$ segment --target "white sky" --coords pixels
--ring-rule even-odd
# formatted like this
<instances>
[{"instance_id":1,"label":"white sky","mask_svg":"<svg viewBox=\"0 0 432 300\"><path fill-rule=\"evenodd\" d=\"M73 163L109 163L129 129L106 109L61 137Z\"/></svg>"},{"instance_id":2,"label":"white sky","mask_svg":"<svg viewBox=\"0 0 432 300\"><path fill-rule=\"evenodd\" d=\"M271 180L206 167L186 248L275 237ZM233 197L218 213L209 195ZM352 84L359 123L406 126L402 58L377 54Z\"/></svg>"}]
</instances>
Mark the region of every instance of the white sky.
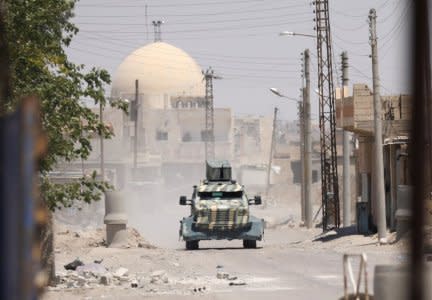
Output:
<instances>
[{"instance_id":1,"label":"white sky","mask_svg":"<svg viewBox=\"0 0 432 300\"><path fill-rule=\"evenodd\" d=\"M296 98L300 96L301 79L300 74L301 65L300 54L306 47L312 51L311 62L312 89L316 89L316 48L314 39L301 37L279 37L278 32L285 31L314 34L314 17L312 1L292 0L211 0L207 1L193 0L81 0L78 4L74 21L81 30L68 51L73 62L107 69L112 75L123 59L135 49L153 41L152 20L165 20L162 30L162 39L186 51L205 69L210 66L225 79L214 82L215 103L216 107L231 107L236 114L272 115L274 106L279 106L282 119L296 119L296 103L279 99L270 93L268 88L277 86L284 94ZM339 70L340 54L343 50L348 51L350 66L350 83L365 83L371 86L371 62L367 18L370 8L376 8L378 17L377 22L380 64L381 94L407 93L409 69L408 60L408 18L412 11L411 0L330 0L333 47L334 56ZM312 100L312 111L316 113L319 109L315 94ZM146 28L146 3L148 7L148 34ZM340 70L333 74L338 86Z\"/></svg>"}]
</instances>

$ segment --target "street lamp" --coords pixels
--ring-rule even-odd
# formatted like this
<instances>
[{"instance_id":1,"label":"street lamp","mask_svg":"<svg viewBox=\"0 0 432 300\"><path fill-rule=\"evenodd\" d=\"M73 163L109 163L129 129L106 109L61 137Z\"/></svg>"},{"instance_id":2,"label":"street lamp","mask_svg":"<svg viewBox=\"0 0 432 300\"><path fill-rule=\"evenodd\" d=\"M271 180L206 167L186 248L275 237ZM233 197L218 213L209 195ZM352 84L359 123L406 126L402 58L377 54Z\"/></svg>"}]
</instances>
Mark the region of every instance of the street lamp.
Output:
<instances>
[{"instance_id":1,"label":"street lamp","mask_svg":"<svg viewBox=\"0 0 432 300\"><path fill-rule=\"evenodd\" d=\"M297 99L286 96L279 91L279 89L275 88L270 88L269 90L274 94L278 96L279 97L285 98L289 100L294 101L299 103L300 101Z\"/></svg>"},{"instance_id":2,"label":"street lamp","mask_svg":"<svg viewBox=\"0 0 432 300\"><path fill-rule=\"evenodd\" d=\"M305 37L316 38L316 36L311 34L299 33L288 31L284 31L279 33L280 36L300 36Z\"/></svg>"},{"instance_id":3,"label":"street lamp","mask_svg":"<svg viewBox=\"0 0 432 300\"><path fill-rule=\"evenodd\" d=\"M300 150L301 172L301 188L302 192L301 203L301 209L302 219L308 228L312 228L312 201L310 196L311 182L311 176L308 176L312 169L311 154L311 142L310 119L310 105L309 101L304 101L309 98L305 94L303 101L283 95L277 88L270 88L270 91L277 96L286 99L297 102L299 106L300 114Z\"/></svg>"}]
</instances>

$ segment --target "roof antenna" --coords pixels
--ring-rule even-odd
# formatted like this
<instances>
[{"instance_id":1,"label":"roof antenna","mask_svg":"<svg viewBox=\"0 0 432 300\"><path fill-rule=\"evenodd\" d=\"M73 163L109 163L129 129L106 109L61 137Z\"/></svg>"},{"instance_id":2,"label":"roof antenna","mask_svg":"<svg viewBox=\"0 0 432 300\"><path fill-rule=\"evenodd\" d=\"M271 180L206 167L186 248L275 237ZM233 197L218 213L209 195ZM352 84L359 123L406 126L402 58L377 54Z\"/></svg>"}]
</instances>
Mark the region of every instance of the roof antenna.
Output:
<instances>
[{"instance_id":1,"label":"roof antenna","mask_svg":"<svg viewBox=\"0 0 432 300\"><path fill-rule=\"evenodd\" d=\"M161 25L165 23L164 22L160 20L156 20L158 21L152 21L152 23L154 27L154 42L162 42Z\"/></svg>"}]
</instances>

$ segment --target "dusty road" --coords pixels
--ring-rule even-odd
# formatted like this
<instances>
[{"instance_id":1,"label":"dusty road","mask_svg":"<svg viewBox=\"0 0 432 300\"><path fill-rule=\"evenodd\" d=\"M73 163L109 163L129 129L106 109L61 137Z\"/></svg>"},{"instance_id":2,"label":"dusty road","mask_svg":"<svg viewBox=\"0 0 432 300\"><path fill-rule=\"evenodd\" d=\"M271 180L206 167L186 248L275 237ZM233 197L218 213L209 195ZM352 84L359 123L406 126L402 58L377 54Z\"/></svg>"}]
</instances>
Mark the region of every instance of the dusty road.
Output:
<instances>
[{"instance_id":1,"label":"dusty road","mask_svg":"<svg viewBox=\"0 0 432 300\"><path fill-rule=\"evenodd\" d=\"M324 241L312 241L321 233L320 229L308 230L298 226L295 215L296 207L286 203L265 209L253 209L255 214L272 220L275 224L290 220L287 224L266 230L265 241L260 243L258 249L243 249L241 241L227 242L223 241L201 242L199 251L185 251L183 243L178 241L178 220L188 209L172 205L168 200L157 207L136 209L143 203L130 204L131 225L137 228L146 239L156 246L156 249L138 248L133 245L128 249L109 249L95 242L104 235L100 230L97 237L91 230L82 230L61 228L58 232L56 261L58 274L67 281L72 272L66 273L62 266L78 257L87 264L103 258L102 266L112 273L121 267L128 269L128 275L106 286L93 279L86 279L80 284L60 284L57 288L52 288L45 294L44 299L187 299L194 297L202 299L337 299L343 295L342 265L342 254L367 252L369 260L369 284L372 291L372 279L374 264L396 263L404 258L396 245L377 246L375 237L345 236L334 239L330 236ZM227 273L230 279L217 278L218 273ZM155 275L164 275L165 280L153 280ZM137 281L138 287L132 288L131 283ZM141 212L135 216L133 212Z\"/></svg>"}]
</instances>

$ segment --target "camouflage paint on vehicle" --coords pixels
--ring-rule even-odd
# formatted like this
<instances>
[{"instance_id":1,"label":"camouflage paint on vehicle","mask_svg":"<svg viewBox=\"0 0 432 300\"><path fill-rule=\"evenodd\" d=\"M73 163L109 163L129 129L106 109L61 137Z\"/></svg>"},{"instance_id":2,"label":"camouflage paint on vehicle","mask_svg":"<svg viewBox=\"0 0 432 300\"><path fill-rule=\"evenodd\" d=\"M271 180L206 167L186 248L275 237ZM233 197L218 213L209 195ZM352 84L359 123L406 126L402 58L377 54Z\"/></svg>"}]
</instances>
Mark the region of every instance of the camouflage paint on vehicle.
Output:
<instances>
[{"instance_id":1,"label":"camouflage paint on vehicle","mask_svg":"<svg viewBox=\"0 0 432 300\"><path fill-rule=\"evenodd\" d=\"M248 200L241 185L229 182L231 183L203 183L198 187L198 197L196 198L194 203L196 219L196 226L199 228L210 229L230 229L247 226L249 219L249 211ZM214 194L223 193L224 197L216 197L209 199L201 199L199 195L203 193L210 193ZM240 197L230 197L231 194L239 196Z\"/></svg>"}]
</instances>

